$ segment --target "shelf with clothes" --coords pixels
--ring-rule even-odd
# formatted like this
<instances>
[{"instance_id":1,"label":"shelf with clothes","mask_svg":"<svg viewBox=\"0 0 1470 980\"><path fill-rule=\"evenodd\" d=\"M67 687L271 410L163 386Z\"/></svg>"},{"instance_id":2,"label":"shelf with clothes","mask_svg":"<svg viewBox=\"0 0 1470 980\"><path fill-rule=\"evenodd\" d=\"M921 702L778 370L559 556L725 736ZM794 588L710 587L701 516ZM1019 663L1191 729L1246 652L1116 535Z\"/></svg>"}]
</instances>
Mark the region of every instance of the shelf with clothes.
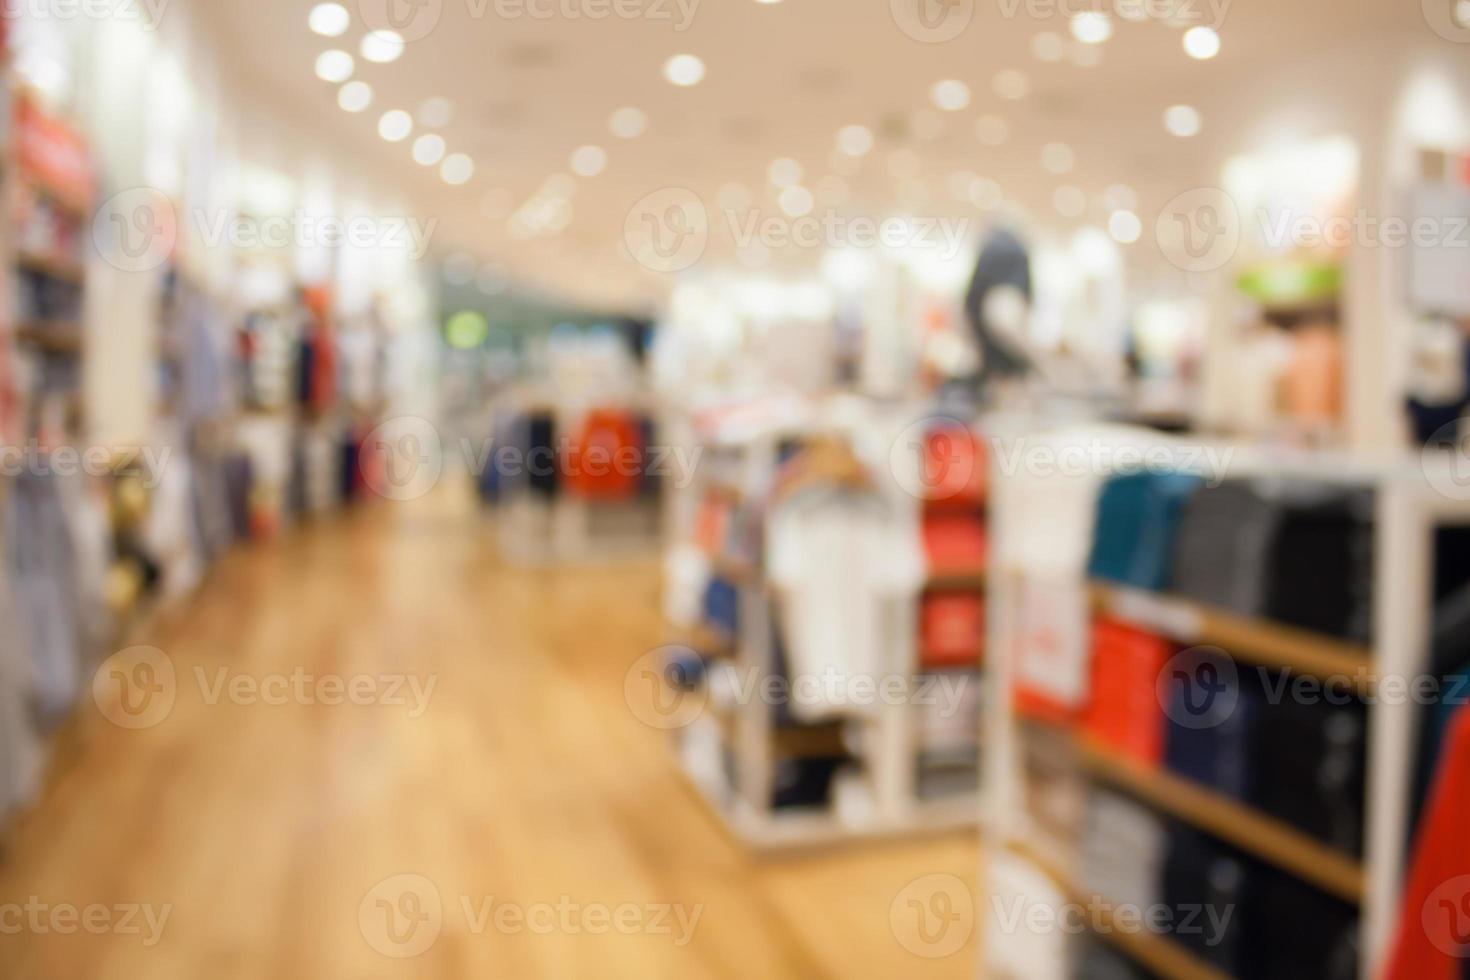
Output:
<instances>
[{"instance_id":1,"label":"shelf with clothes","mask_svg":"<svg viewBox=\"0 0 1470 980\"><path fill-rule=\"evenodd\" d=\"M1180 903L1204 887L1212 868L1233 878L1233 901L1248 913L1236 944L1202 951L1209 964L1234 975L1376 976L1400 909L1400 889L1413 800L1415 706L1391 693L1426 674L1428 612L1443 589L1468 578L1463 548L1435 546L1445 528L1470 524L1468 506L1433 491L1417 458L1349 474L1331 472L1325 458L1313 466L1247 458L1211 482L1174 471L1077 481L1070 504L1052 501L1051 522L1074 510L1081 516L1064 533L1088 542L1063 564L1032 572L1014 552L999 556L1005 575L991 581L992 647L1010 653L991 673L997 705L985 772L999 772L984 825L987 841L1001 850L1039 824L1038 801L1064 800L1072 819L1059 833L1063 849L1096 844L1079 802L1105 790L1129 801L1138 832L1119 839L1111 852L1133 854L1130 865L1156 869L1140 885L1145 904ZM1025 519L1015 501L1051 491L1016 486L997 494L1008 530ZM1295 937L1272 933L1285 895L1305 924ZM1295 951L1270 964L1246 955L1245 949ZM1047 782L1046 758L1068 760Z\"/></svg>"},{"instance_id":2,"label":"shelf with clothes","mask_svg":"<svg viewBox=\"0 0 1470 980\"><path fill-rule=\"evenodd\" d=\"M927 494L904 489L871 444L863 457L838 429L777 427L738 440L704 432L699 476L675 504L666 572L666 613L700 665L689 672L711 678L701 689L724 723L683 733L681 755L695 785L723 787L715 807L746 844L761 849L832 843L955 828L971 825L979 775L976 766L983 615L937 607L946 618L923 637L920 612L933 597L981 601L984 553L953 547L937 556L922 528ZM892 679L904 697L867 704L836 696L800 705L794 695L775 706L728 698L722 675L733 670L737 679L782 683L793 693L803 678L829 676ZM802 743L813 724L843 732L826 759L791 755L792 740ZM782 794L795 778L805 795ZM822 610L839 611L838 620L822 619ZM979 497L964 506L984 513ZM699 646L701 636L714 638L719 645ZM807 768L804 779L793 776L794 766Z\"/></svg>"}]
</instances>

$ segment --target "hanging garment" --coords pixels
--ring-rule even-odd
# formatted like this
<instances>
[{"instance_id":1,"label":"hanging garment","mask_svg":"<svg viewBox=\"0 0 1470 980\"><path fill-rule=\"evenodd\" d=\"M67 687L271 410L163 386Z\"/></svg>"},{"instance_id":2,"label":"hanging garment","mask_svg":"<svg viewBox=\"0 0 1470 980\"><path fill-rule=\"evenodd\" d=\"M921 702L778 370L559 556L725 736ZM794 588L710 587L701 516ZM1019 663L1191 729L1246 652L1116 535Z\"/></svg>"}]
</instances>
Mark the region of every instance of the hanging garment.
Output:
<instances>
[{"instance_id":1,"label":"hanging garment","mask_svg":"<svg viewBox=\"0 0 1470 980\"><path fill-rule=\"evenodd\" d=\"M816 486L789 494L772 505L766 529L766 569L780 599L780 620L794 680L804 675L819 679L831 676L847 681L862 678L878 679L896 671L892 652L899 647L894 634L904 617L894 614L897 608L912 609L926 574L916 526L874 494ZM818 683L824 703L804 703L793 706L802 721L825 720L848 710L871 711L874 706L850 703L851 685Z\"/></svg>"},{"instance_id":2,"label":"hanging garment","mask_svg":"<svg viewBox=\"0 0 1470 980\"><path fill-rule=\"evenodd\" d=\"M1386 980L1461 980L1470 951L1470 837L1465 828L1470 825L1470 708L1461 707L1452 724L1429 802L1416 836L1411 866L1400 908L1400 921L1385 976Z\"/></svg>"},{"instance_id":3,"label":"hanging garment","mask_svg":"<svg viewBox=\"0 0 1470 980\"><path fill-rule=\"evenodd\" d=\"M563 461L568 491L586 499L609 500L625 500L637 495L641 488L644 448L640 420L627 411L598 409L588 412L574 431Z\"/></svg>"}]
</instances>

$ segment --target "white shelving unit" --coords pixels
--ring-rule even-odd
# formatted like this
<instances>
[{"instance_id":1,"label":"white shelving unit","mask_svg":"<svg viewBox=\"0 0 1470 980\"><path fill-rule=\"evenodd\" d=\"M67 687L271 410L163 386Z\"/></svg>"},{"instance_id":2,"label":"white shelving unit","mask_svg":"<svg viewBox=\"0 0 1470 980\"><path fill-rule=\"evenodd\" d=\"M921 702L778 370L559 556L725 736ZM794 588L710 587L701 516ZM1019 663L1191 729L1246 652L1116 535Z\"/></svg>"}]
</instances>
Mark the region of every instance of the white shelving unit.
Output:
<instances>
[{"instance_id":1,"label":"white shelving unit","mask_svg":"<svg viewBox=\"0 0 1470 980\"><path fill-rule=\"evenodd\" d=\"M1366 694L1385 676L1414 678L1428 667L1428 627L1432 620L1434 533L1441 526L1470 525L1470 485L1461 498L1436 491L1434 485L1449 486L1451 460L1406 458L1376 466L1353 465L1338 457L1255 458L1242 451L1228 471L1231 478L1282 477L1371 488L1376 498L1372 645L1361 647L1277 623L1245 618L1184 599L1099 584L1091 585L1093 606L1184 645L1207 644L1223 647L1238 660L1314 676L1364 676L1358 692ZM1219 837L1260 860L1361 908L1359 976L1366 980L1380 975L1396 928L1410 832L1410 793L1417 734L1417 706L1409 699L1369 700L1365 849L1361 861L1319 843L1269 815L1182 778L1130 762L1079 738L1076 747L1085 779L1124 791L1153 809ZM1004 560L998 547L992 549L988 614L988 659L981 824L984 852L1018 854L1043 871L1071 900L1088 901L1068 870L1037 848L1027 833L1020 756L1025 731L1013 701L1017 670L1011 655L1023 643L1016 608L1026 571ZM1114 931L1104 936L1129 956L1168 980L1202 980L1223 975L1165 936ZM992 518L1003 527L1006 517L1001 511ZM993 481L1007 478L997 467Z\"/></svg>"}]
</instances>

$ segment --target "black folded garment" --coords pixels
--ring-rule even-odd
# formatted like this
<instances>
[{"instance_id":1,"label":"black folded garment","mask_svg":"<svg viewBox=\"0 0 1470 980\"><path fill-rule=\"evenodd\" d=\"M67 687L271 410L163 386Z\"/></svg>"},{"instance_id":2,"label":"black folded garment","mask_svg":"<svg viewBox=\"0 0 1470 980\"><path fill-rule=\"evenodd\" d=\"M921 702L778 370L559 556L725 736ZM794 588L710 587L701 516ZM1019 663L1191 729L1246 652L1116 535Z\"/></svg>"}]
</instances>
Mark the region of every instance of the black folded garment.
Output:
<instances>
[{"instance_id":1,"label":"black folded garment","mask_svg":"<svg viewBox=\"0 0 1470 980\"><path fill-rule=\"evenodd\" d=\"M1201 649L1194 664L1175 661L1184 676L1170 685L1171 699L1166 715L1164 762L1167 771L1237 799L1246 800L1254 779L1252 770L1256 740L1256 719L1263 709L1264 697L1256 671Z\"/></svg>"},{"instance_id":2,"label":"black folded garment","mask_svg":"<svg viewBox=\"0 0 1470 980\"><path fill-rule=\"evenodd\" d=\"M1250 900L1254 864L1230 846L1193 828L1177 824L1171 827L1163 875L1163 901L1174 917L1169 936L1224 973L1243 977L1245 920L1242 910Z\"/></svg>"},{"instance_id":3,"label":"black folded garment","mask_svg":"<svg viewBox=\"0 0 1470 980\"><path fill-rule=\"evenodd\" d=\"M1371 492L1300 481L1231 481L1195 492L1184 505L1176 535L1169 591L1246 616L1266 618L1362 643L1370 642L1373 568L1373 496Z\"/></svg>"},{"instance_id":4,"label":"black folded garment","mask_svg":"<svg viewBox=\"0 0 1470 980\"><path fill-rule=\"evenodd\" d=\"M776 809L809 808L825 806L830 802L832 782L839 769L853 761L849 756L776 760L772 791L772 807Z\"/></svg>"},{"instance_id":5,"label":"black folded garment","mask_svg":"<svg viewBox=\"0 0 1470 980\"><path fill-rule=\"evenodd\" d=\"M1324 702L1300 703L1288 695L1262 709L1257 722L1250 766L1253 776L1249 801L1257 808L1293 826L1320 841L1357 857L1362 852L1366 780L1367 710L1359 701L1346 706Z\"/></svg>"},{"instance_id":6,"label":"black folded garment","mask_svg":"<svg viewBox=\"0 0 1470 980\"><path fill-rule=\"evenodd\" d=\"M1371 642L1371 611L1374 545L1373 498L1372 492L1319 487L1298 483L1272 485L1267 492L1280 512L1264 572L1267 583L1265 617L1364 644Z\"/></svg>"},{"instance_id":7,"label":"black folded garment","mask_svg":"<svg viewBox=\"0 0 1470 980\"><path fill-rule=\"evenodd\" d=\"M1244 920L1242 970L1235 975L1258 980L1355 980L1358 976L1359 943L1357 911L1349 905L1285 873L1263 866L1254 874L1250 899L1241 909Z\"/></svg>"}]
</instances>

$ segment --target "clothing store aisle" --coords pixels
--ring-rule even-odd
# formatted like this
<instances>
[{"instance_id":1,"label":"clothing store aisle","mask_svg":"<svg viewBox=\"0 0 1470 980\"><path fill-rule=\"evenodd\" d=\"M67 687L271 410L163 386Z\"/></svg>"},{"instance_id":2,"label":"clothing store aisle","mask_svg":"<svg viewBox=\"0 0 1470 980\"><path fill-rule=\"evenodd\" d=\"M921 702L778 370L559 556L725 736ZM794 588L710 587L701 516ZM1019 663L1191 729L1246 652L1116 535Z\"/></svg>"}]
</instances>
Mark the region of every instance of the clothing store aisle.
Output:
<instances>
[{"instance_id":1,"label":"clothing store aisle","mask_svg":"<svg viewBox=\"0 0 1470 980\"><path fill-rule=\"evenodd\" d=\"M642 725L627 708L622 691L626 668L662 640L655 566L526 571L504 566L467 500L437 497L418 504L379 505L231 555L190 607L148 638L174 662L176 698L172 713L151 728L125 731L92 705L63 740L57 773L43 803L15 829L0 868L0 906L107 906L116 929L62 934L65 917L42 918L58 927L0 932L0 977L299 978L386 977L963 977L973 973L972 944L941 960L917 957L896 941L888 913L899 891L923 874L953 873L973 888L977 861L972 835L837 851L781 862L763 862L734 845L677 773L664 735ZM390 703L325 705L310 684L330 676L373 687ZM434 942L413 960L384 957L373 945L404 952L383 937L389 911L403 916L399 938L417 923ZM439 915L421 883L411 895L378 884L397 875L422 875L439 895ZM159 936L143 914L124 924L128 903L167 918ZM253 703L247 685L278 696L287 677L286 703Z\"/></svg>"}]
</instances>

